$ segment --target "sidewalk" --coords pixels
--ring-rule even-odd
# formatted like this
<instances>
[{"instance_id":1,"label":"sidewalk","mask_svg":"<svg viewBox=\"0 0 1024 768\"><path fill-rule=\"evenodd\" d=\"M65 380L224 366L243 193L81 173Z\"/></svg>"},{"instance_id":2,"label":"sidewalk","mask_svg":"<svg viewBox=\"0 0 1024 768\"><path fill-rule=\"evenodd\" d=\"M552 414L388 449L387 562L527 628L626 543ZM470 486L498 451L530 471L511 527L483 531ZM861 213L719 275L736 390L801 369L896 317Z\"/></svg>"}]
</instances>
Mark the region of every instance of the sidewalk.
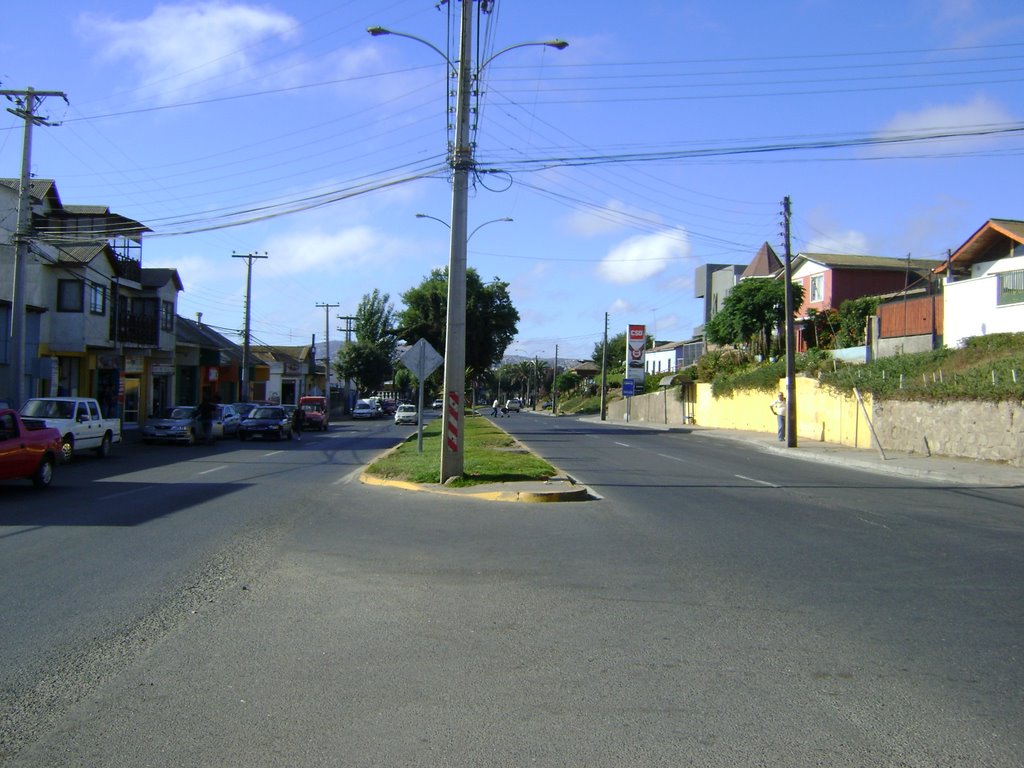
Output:
<instances>
[{"instance_id":1,"label":"sidewalk","mask_svg":"<svg viewBox=\"0 0 1024 768\"><path fill-rule=\"evenodd\" d=\"M862 449L800 438L796 447L790 448L772 433L719 429L696 426L669 426L639 422L607 421L601 422L598 417L584 417L583 420L613 426L687 432L699 437L739 441L789 458L835 464L890 475L898 475L942 483L1005 487L1024 487L1024 468L966 458L904 453L886 450L884 457L878 449Z\"/></svg>"}]
</instances>

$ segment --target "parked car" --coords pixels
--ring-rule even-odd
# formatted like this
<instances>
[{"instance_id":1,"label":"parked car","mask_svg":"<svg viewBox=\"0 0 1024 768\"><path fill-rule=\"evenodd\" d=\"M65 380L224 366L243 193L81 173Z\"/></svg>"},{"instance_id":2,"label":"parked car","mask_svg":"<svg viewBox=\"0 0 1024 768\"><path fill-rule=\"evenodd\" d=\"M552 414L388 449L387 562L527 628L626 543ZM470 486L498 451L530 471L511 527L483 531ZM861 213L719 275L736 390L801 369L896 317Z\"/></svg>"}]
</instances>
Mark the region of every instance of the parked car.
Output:
<instances>
[{"instance_id":1,"label":"parked car","mask_svg":"<svg viewBox=\"0 0 1024 768\"><path fill-rule=\"evenodd\" d=\"M142 428L142 438L145 443L162 442L178 442L190 445L195 444L201 432L201 428L197 420L198 410L197 406L172 406L164 410L162 417L147 419Z\"/></svg>"},{"instance_id":2,"label":"parked car","mask_svg":"<svg viewBox=\"0 0 1024 768\"><path fill-rule=\"evenodd\" d=\"M238 433L239 439L243 441L254 437L268 438L278 440L292 437L292 421L285 409L279 406L258 406L252 410L246 418L242 420Z\"/></svg>"},{"instance_id":3,"label":"parked car","mask_svg":"<svg viewBox=\"0 0 1024 768\"><path fill-rule=\"evenodd\" d=\"M403 404L398 406L394 418L395 425L409 424L418 425L418 412L416 406L409 404Z\"/></svg>"},{"instance_id":4,"label":"parked car","mask_svg":"<svg viewBox=\"0 0 1024 768\"><path fill-rule=\"evenodd\" d=\"M233 403L232 406L238 413L241 419L244 419L258 404L250 402L246 402L244 403Z\"/></svg>"},{"instance_id":5,"label":"parked car","mask_svg":"<svg viewBox=\"0 0 1024 768\"><path fill-rule=\"evenodd\" d=\"M234 405L228 404L226 405L217 405L214 412L213 431L213 436L217 438L236 437L242 418L240 414Z\"/></svg>"},{"instance_id":6,"label":"parked car","mask_svg":"<svg viewBox=\"0 0 1024 768\"><path fill-rule=\"evenodd\" d=\"M51 485L55 467L62 459L62 433L57 429L43 426L38 423L27 423L22 420L19 413L11 409L0 410L0 479L30 479L38 489Z\"/></svg>"},{"instance_id":7,"label":"parked car","mask_svg":"<svg viewBox=\"0 0 1024 768\"><path fill-rule=\"evenodd\" d=\"M45 397L28 399L22 407L20 413L22 419L57 429L62 433L63 461L69 461L76 450L92 449L101 457L109 456L112 444L121 442L121 424L118 418L105 418L96 399L81 397Z\"/></svg>"},{"instance_id":8,"label":"parked car","mask_svg":"<svg viewBox=\"0 0 1024 768\"><path fill-rule=\"evenodd\" d=\"M383 414L375 402L367 400L358 400L355 405L352 412L352 419L374 419L378 418Z\"/></svg>"},{"instance_id":9,"label":"parked car","mask_svg":"<svg viewBox=\"0 0 1024 768\"><path fill-rule=\"evenodd\" d=\"M326 431L329 427L329 411L326 398L318 396L304 396L299 399L299 407L302 408L305 414L305 429Z\"/></svg>"},{"instance_id":10,"label":"parked car","mask_svg":"<svg viewBox=\"0 0 1024 768\"><path fill-rule=\"evenodd\" d=\"M520 412L521 408L521 401L517 398L513 398L506 401L505 408L506 411Z\"/></svg>"}]
</instances>

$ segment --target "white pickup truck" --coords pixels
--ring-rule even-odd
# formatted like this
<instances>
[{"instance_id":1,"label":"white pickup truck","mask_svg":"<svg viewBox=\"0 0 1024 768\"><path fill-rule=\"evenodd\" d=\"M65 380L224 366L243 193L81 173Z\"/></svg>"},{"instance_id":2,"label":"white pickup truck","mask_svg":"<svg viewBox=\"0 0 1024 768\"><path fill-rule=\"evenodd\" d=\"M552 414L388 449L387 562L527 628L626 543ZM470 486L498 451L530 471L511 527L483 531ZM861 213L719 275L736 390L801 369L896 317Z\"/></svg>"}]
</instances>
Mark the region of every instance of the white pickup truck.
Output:
<instances>
[{"instance_id":1,"label":"white pickup truck","mask_svg":"<svg viewBox=\"0 0 1024 768\"><path fill-rule=\"evenodd\" d=\"M62 457L65 462L70 460L76 451L92 449L102 458L109 454L112 444L121 442L121 425L119 419L103 417L99 404L95 399L79 397L45 397L29 399L20 410L21 419L30 422L41 422L60 431L62 438Z\"/></svg>"}]
</instances>

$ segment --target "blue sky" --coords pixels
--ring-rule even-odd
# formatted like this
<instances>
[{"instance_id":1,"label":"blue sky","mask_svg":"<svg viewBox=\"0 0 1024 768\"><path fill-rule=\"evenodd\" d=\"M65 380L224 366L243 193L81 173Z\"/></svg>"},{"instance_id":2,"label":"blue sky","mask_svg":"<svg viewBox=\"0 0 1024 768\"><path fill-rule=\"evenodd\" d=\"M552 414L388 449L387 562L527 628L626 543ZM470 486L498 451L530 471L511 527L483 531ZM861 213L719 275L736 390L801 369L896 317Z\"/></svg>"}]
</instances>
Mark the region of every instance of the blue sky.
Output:
<instances>
[{"instance_id":1,"label":"blue sky","mask_svg":"<svg viewBox=\"0 0 1024 768\"><path fill-rule=\"evenodd\" d=\"M469 263L486 279L505 279L522 318L511 354L588 358L601 336L607 311L612 334L641 322L660 340L689 339L702 311L693 294L693 270L703 262L747 264L765 240L782 253L781 200L791 197L793 249L941 259L990 218L1024 218L1020 165L1024 144L1024 8L1018 0L909 0L905 2L696 2L659 0L564 2L497 0L478 31L485 55L519 43L564 38L567 50L527 47L506 52L486 65L475 134L479 169L470 197L470 229L483 224L469 243ZM103 204L152 228L143 248L143 265L177 267L185 285L178 312L228 330L242 328L246 265L232 253L267 253L253 268L253 340L278 345L323 341L328 304L332 338L363 295L378 287L400 309L400 295L447 261L448 229L418 212L448 221L446 64L436 52L411 39L367 35L374 24L424 38L443 51L456 47L454 17L434 0L161 3L81 0L5 7L6 34L0 44L0 88L64 91L70 102L49 98L39 112L60 125L34 130L33 174L55 180L64 203ZM5 111L0 117L0 175L16 177L20 169L22 121ZM885 137L913 138L913 142L878 144Z\"/></svg>"}]
</instances>

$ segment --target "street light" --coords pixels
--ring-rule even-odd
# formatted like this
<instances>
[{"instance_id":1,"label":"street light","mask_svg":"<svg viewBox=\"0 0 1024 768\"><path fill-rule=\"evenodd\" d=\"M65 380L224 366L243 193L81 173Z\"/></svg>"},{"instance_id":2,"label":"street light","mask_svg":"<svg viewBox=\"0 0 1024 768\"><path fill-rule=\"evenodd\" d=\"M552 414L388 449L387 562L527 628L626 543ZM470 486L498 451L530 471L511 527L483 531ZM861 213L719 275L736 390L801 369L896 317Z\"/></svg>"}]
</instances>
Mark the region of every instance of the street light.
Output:
<instances>
[{"instance_id":1,"label":"street light","mask_svg":"<svg viewBox=\"0 0 1024 768\"><path fill-rule=\"evenodd\" d=\"M480 229L489 224L500 222L512 222L515 220L510 217L501 217L484 222L473 229L467 236L467 242ZM430 219L438 222L450 229L450 225L445 221L437 217L422 213L416 213L414 217L424 219Z\"/></svg>"},{"instance_id":2,"label":"street light","mask_svg":"<svg viewBox=\"0 0 1024 768\"><path fill-rule=\"evenodd\" d=\"M569 44L561 40L515 44L495 53L479 65L474 74L471 70L473 9L471 0L462 3L458 67L434 44L416 36L376 26L367 29L372 36L394 35L418 41L439 54L446 63L450 73L458 76L455 140L450 153L449 164L452 169L452 204L448 294L444 364L445 423L441 445L440 483L462 475L464 468L464 431L466 292L466 267L469 176L475 165L470 137L470 102L473 80L478 80L484 68L499 55L516 48L531 46L548 46L562 51Z\"/></svg>"}]
</instances>

